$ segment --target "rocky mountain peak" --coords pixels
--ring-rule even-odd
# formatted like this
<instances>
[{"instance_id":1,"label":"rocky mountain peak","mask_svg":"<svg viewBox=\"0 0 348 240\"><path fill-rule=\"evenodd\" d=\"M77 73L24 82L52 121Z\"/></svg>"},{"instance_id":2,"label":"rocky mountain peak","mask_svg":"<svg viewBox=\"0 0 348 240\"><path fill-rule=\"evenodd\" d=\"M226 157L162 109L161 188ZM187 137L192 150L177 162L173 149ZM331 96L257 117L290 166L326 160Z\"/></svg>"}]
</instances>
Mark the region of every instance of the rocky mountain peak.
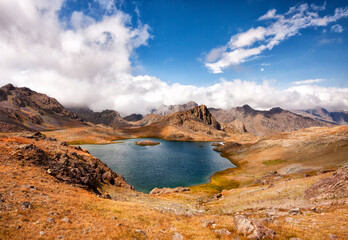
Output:
<instances>
[{"instance_id":1,"label":"rocky mountain peak","mask_svg":"<svg viewBox=\"0 0 348 240\"><path fill-rule=\"evenodd\" d=\"M5 85L2 87L0 88L8 91L14 90L16 88L10 83L6 85Z\"/></svg>"},{"instance_id":2,"label":"rocky mountain peak","mask_svg":"<svg viewBox=\"0 0 348 240\"><path fill-rule=\"evenodd\" d=\"M201 105L193 108L189 110L175 113L167 117L171 118L171 116L173 116L178 119L180 119L180 121L179 121L181 125L188 119L195 119L213 127L214 128L218 130L222 129L221 128L220 124L217 122L208 109L206 105Z\"/></svg>"},{"instance_id":3,"label":"rocky mountain peak","mask_svg":"<svg viewBox=\"0 0 348 240\"><path fill-rule=\"evenodd\" d=\"M269 110L270 115L271 114L278 114L283 112L285 111L281 108L279 107L275 107Z\"/></svg>"}]
</instances>

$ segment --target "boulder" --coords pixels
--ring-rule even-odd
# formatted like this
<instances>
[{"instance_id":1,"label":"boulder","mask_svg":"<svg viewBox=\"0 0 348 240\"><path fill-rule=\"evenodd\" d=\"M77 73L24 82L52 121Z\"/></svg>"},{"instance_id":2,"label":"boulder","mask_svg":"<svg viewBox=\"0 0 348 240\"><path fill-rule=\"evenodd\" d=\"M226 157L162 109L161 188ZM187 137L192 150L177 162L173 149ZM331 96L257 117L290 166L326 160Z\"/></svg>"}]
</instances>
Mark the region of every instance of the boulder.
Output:
<instances>
[{"instance_id":1,"label":"boulder","mask_svg":"<svg viewBox=\"0 0 348 240\"><path fill-rule=\"evenodd\" d=\"M215 230L215 233L221 236L227 236L231 235L231 232L224 228L217 230Z\"/></svg>"},{"instance_id":2,"label":"boulder","mask_svg":"<svg viewBox=\"0 0 348 240\"><path fill-rule=\"evenodd\" d=\"M183 240L184 238L179 232L175 232L172 236L172 240Z\"/></svg>"},{"instance_id":3,"label":"boulder","mask_svg":"<svg viewBox=\"0 0 348 240\"><path fill-rule=\"evenodd\" d=\"M254 219L251 219L243 215L238 215L234 216L234 222L235 228L238 234L242 234L246 237L250 239L272 239L276 236L276 232L273 230L268 228L263 225L258 221Z\"/></svg>"},{"instance_id":4,"label":"boulder","mask_svg":"<svg viewBox=\"0 0 348 240\"><path fill-rule=\"evenodd\" d=\"M29 203L31 202L25 201L23 202L22 202L20 206L24 209L26 209L30 208L31 204Z\"/></svg>"}]
</instances>

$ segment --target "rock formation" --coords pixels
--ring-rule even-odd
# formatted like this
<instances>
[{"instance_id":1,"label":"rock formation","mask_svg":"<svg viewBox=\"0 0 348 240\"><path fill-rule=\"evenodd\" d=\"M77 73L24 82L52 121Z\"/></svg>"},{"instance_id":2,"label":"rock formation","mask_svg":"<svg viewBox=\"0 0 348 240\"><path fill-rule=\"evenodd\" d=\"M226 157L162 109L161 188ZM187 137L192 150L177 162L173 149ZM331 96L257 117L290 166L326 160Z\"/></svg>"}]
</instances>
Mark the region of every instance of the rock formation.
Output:
<instances>
[{"instance_id":1,"label":"rock formation","mask_svg":"<svg viewBox=\"0 0 348 240\"><path fill-rule=\"evenodd\" d=\"M47 173L53 176L60 181L70 184L76 185L94 192L100 195L100 188L102 184L109 184L121 187L132 188L129 184L127 184L122 176L115 173L104 163L91 155L80 147L68 146L64 143L59 143L54 139L46 138L46 136L40 133L28 133L24 134L21 134L18 139L23 142L28 141L31 143L21 144L15 141L8 140L8 143L0 142L0 146L12 150L8 156L11 156L11 161L21 161L25 164L32 164L40 167L47 171ZM24 140L26 138L29 140Z\"/></svg>"},{"instance_id":2,"label":"rock formation","mask_svg":"<svg viewBox=\"0 0 348 240\"><path fill-rule=\"evenodd\" d=\"M348 196L348 165L338 169L337 171L330 176L321 180L319 180L311 186L310 187L306 192L306 197L309 199L330 199L347 198Z\"/></svg>"},{"instance_id":3,"label":"rock formation","mask_svg":"<svg viewBox=\"0 0 348 240\"><path fill-rule=\"evenodd\" d=\"M260 239L272 239L276 236L276 232L266 227L258 221L254 219L251 219L243 215L237 215L233 218L234 222L235 228L238 234L242 234L249 239L255 239L259 240Z\"/></svg>"}]
</instances>

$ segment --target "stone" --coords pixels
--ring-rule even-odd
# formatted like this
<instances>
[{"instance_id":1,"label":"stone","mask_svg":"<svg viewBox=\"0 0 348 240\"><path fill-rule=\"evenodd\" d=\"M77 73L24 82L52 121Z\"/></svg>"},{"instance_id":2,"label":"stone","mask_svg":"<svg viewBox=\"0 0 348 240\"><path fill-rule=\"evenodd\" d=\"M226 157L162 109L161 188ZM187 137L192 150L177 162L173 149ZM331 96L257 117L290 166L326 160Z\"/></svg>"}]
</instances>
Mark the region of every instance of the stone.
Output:
<instances>
[{"instance_id":1,"label":"stone","mask_svg":"<svg viewBox=\"0 0 348 240\"><path fill-rule=\"evenodd\" d=\"M46 221L51 223L55 223L55 220L52 218L47 218Z\"/></svg>"},{"instance_id":2,"label":"stone","mask_svg":"<svg viewBox=\"0 0 348 240\"><path fill-rule=\"evenodd\" d=\"M30 202L26 201L25 201L23 202L22 202L20 206L24 209L27 209L31 207L31 206Z\"/></svg>"},{"instance_id":3,"label":"stone","mask_svg":"<svg viewBox=\"0 0 348 240\"><path fill-rule=\"evenodd\" d=\"M292 215L296 215L301 214L301 210L298 208L292 208L294 209L290 209L289 214Z\"/></svg>"},{"instance_id":4,"label":"stone","mask_svg":"<svg viewBox=\"0 0 348 240\"><path fill-rule=\"evenodd\" d=\"M41 231L39 232L40 236L44 235L46 233L43 231Z\"/></svg>"},{"instance_id":5,"label":"stone","mask_svg":"<svg viewBox=\"0 0 348 240\"><path fill-rule=\"evenodd\" d=\"M172 236L172 240L183 240L184 238L179 232L175 232Z\"/></svg>"},{"instance_id":6,"label":"stone","mask_svg":"<svg viewBox=\"0 0 348 240\"><path fill-rule=\"evenodd\" d=\"M70 219L66 217L65 216L63 219L60 220L67 223L70 223Z\"/></svg>"},{"instance_id":7,"label":"stone","mask_svg":"<svg viewBox=\"0 0 348 240\"><path fill-rule=\"evenodd\" d=\"M328 236L330 240L339 239L339 237L338 236L333 234L329 234Z\"/></svg>"},{"instance_id":8,"label":"stone","mask_svg":"<svg viewBox=\"0 0 348 240\"><path fill-rule=\"evenodd\" d=\"M215 223L213 221L209 220L202 220L201 223L202 221L202 226L205 227L213 227L211 226Z\"/></svg>"},{"instance_id":9,"label":"stone","mask_svg":"<svg viewBox=\"0 0 348 240\"><path fill-rule=\"evenodd\" d=\"M217 230L215 230L215 233L221 236L227 236L231 235L231 232L224 228Z\"/></svg>"},{"instance_id":10,"label":"stone","mask_svg":"<svg viewBox=\"0 0 348 240\"><path fill-rule=\"evenodd\" d=\"M135 232L141 235L146 236L146 233L140 229L136 229Z\"/></svg>"},{"instance_id":11,"label":"stone","mask_svg":"<svg viewBox=\"0 0 348 240\"><path fill-rule=\"evenodd\" d=\"M243 215L237 215L233 217L235 228L238 234L242 234L246 237L254 239L266 239L273 238L276 236L276 232L273 230L266 227L254 219L251 219Z\"/></svg>"}]
</instances>

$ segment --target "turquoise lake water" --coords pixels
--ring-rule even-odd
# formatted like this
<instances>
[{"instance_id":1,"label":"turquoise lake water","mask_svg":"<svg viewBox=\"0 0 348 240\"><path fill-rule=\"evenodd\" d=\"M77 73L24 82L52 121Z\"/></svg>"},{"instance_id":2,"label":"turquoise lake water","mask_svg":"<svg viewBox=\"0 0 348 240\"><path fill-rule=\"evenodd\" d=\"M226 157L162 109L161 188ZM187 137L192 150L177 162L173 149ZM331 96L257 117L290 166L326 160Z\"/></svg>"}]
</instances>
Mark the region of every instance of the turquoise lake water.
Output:
<instances>
[{"instance_id":1,"label":"turquoise lake water","mask_svg":"<svg viewBox=\"0 0 348 240\"><path fill-rule=\"evenodd\" d=\"M162 188L167 187L190 186L208 182L211 175L216 172L229 168L235 167L228 159L221 157L219 153L214 151L211 142L187 142L167 141L159 139L148 139L160 142L160 145L152 146L139 146L134 143L145 139L130 139L123 140L119 143L103 145L83 145L82 147L87 150L94 156L98 158L108 165L115 172L123 175L128 183L134 186L136 190L147 193L156 187Z\"/></svg>"}]
</instances>

